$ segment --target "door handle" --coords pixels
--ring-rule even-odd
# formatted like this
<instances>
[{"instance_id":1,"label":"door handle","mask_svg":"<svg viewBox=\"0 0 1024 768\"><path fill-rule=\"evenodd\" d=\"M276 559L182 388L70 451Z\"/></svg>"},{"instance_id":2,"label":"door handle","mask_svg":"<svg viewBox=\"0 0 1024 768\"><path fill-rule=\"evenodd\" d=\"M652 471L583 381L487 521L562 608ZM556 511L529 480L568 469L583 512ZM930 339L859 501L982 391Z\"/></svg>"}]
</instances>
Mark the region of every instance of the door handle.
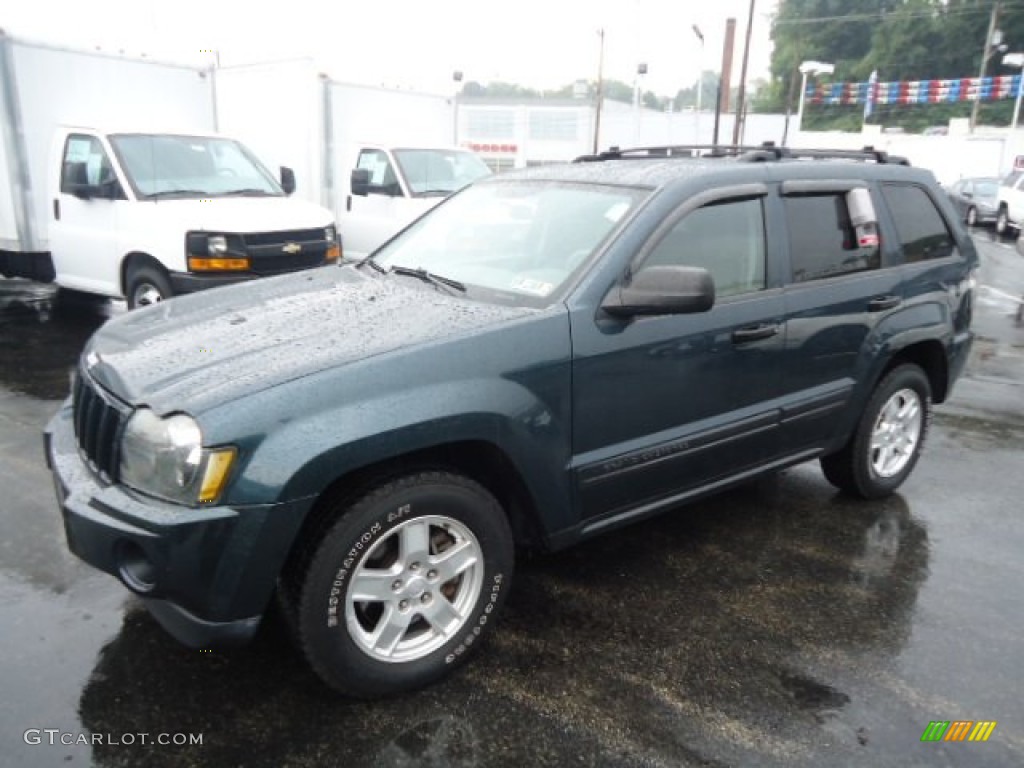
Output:
<instances>
[{"instance_id":1,"label":"door handle","mask_svg":"<svg viewBox=\"0 0 1024 768\"><path fill-rule=\"evenodd\" d=\"M731 339L734 344L741 344L771 338L779 333L779 326L772 324L758 324L760 325L738 329L732 332Z\"/></svg>"},{"instance_id":2,"label":"door handle","mask_svg":"<svg viewBox=\"0 0 1024 768\"><path fill-rule=\"evenodd\" d=\"M891 309L901 304L902 300L899 296L889 295L874 298L868 302L868 312L877 312Z\"/></svg>"},{"instance_id":3,"label":"door handle","mask_svg":"<svg viewBox=\"0 0 1024 768\"><path fill-rule=\"evenodd\" d=\"M352 208L352 197L353 196L349 195L346 198L346 210L347 212L351 212Z\"/></svg>"},{"instance_id":4,"label":"door handle","mask_svg":"<svg viewBox=\"0 0 1024 768\"><path fill-rule=\"evenodd\" d=\"M60 202L58 198L53 198L53 212L55 220L60 220Z\"/></svg>"}]
</instances>

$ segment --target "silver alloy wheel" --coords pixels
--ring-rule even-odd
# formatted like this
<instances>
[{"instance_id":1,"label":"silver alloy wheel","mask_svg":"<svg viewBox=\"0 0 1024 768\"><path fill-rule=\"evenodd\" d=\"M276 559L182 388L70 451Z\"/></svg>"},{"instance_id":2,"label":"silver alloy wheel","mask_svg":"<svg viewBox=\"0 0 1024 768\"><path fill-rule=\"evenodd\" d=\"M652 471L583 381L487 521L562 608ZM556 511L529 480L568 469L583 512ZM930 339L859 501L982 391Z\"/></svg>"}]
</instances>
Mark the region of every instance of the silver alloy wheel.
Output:
<instances>
[{"instance_id":1,"label":"silver alloy wheel","mask_svg":"<svg viewBox=\"0 0 1024 768\"><path fill-rule=\"evenodd\" d=\"M914 389L905 388L897 391L891 396L880 411L871 435L870 450L870 461L873 472L879 477L888 478L896 475L903 470L914 455L921 437L923 425L923 412L919 395Z\"/></svg>"},{"instance_id":2,"label":"silver alloy wheel","mask_svg":"<svg viewBox=\"0 0 1024 768\"><path fill-rule=\"evenodd\" d=\"M966 222L968 226L973 227L977 225L977 210L973 206L968 209L966 218Z\"/></svg>"},{"instance_id":3,"label":"silver alloy wheel","mask_svg":"<svg viewBox=\"0 0 1024 768\"><path fill-rule=\"evenodd\" d=\"M997 233L1001 235L1006 234L1009 228L1008 214L1005 208L1001 208L998 213L997 217L996 226Z\"/></svg>"},{"instance_id":4,"label":"silver alloy wheel","mask_svg":"<svg viewBox=\"0 0 1024 768\"><path fill-rule=\"evenodd\" d=\"M479 599L483 582L484 566L481 547L472 532L464 524L445 516L426 516L408 520L389 532L368 551L355 568L345 598L345 616L349 635L363 652L381 662L406 662L418 660L437 650L463 628Z\"/></svg>"},{"instance_id":5,"label":"silver alloy wheel","mask_svg":"<svg viewBox=\"0 0 1024 768\"><path fill-rule=\"evenodd\" d=\"M134 306L138 307L147 306L161 302L164 298L159 289L151 283L143 282L135 287L133 295Z\"/></svg>"}]
</instances>

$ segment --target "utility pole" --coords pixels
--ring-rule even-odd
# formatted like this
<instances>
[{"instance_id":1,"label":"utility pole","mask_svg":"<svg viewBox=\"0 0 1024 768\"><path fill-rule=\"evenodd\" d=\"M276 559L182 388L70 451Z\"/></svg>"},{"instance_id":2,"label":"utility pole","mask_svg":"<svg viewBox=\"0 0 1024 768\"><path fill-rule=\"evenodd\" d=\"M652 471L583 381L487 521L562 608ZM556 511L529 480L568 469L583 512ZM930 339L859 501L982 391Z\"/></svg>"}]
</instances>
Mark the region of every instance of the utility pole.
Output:
<instances>
[{"instance_id":1,"label":"utility pole","mask_svg":"<svg viewBox=\"0 0 1024 768\"><path fill-rule=\"evenodd\" d=\"M596 103L595 124L593 144L593 154L598 154L599 150L599 137L603 96L603 59L605 30L602 28L598 30L600 42L599 47L599 60L598 75L596 91Z\"/></svg>"},{"instance_id":2,"label":"utility pole","mask_svg":"<svg viewBox=\"0 0 1024 768\"><path fill-rule=\"evenodd\" d=\"M978 85L969 123L969 132L973 133L977 123L981 99L982 82L986 74L987 64L989 57L989 51L992 44L1002 3L997 0L993 5L990 17L989 24L983 47Z\"/></svg>"},{"instance_id":3,"label":"utility pole","mask_svg":"<svg viewBox=\"0 0 1024 768\"><path fill-rule=\"evenodd\" d=\"M748 25L746 31L744 50L741 68L741 74L738 91L736 118L734 122L732 142L733 146L740 146L741 124L745 114L745 85L749 55L752 27L755 5L755 0L750 0L749 8Z\"/></svg>"}]
</instances>

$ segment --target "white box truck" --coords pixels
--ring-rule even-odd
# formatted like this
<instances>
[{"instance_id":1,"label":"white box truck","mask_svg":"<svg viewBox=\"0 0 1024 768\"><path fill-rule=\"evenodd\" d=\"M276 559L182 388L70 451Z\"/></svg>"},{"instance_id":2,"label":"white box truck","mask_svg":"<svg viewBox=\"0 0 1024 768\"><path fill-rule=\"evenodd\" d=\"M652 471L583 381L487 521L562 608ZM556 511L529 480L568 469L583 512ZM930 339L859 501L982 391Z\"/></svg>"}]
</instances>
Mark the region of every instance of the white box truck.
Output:
<instances>
[{"instance_id":1,"label":"white box truck","mask_svg":"<svg viewBox=\"0 0 1024 768\"><path fill-rule=\"evenodd\" d=\"M0 33L0 275L55 282L65 288L126 299L130 307L154 303L179 293L336 262L340 254L333 214L321 206L287 196L295 187L294 173L283 167L277 180L241 142L214 133L217 126L214 84L208 69L74 50L20 40Z\"/></svg>"},{"instance_id":2,"label":"white box truck","mask_svg":"<svg viewBox=\"0 0 1024 768\"><path fill-rule=\"evenodd\" d=\"M311 58L222 68L216 70L218 119L222 129L245 140L261 157L302 171L298 194L334 210L347 259L365 256L452 192L491 172L475 152L455 146L454 99L439 95L344 83L320 74Z\"/></svg>"}]
</instances>

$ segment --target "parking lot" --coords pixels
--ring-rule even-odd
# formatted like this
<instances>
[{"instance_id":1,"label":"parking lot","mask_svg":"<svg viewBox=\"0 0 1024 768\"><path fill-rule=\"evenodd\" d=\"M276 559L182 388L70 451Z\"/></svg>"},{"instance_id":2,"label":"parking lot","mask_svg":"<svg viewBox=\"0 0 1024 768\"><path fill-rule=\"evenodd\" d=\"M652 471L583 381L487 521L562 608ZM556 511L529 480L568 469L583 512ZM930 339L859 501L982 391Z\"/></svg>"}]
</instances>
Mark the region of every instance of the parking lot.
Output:
<instances>
[{"instance_id":1,"label":"parking lot","mask_svg":"<svg viewBox=\"0 0 1024 768\"><path fill-rule=\"evenodd\" d=\"M523 558L498 632L470 665L452 678L416 694L374 703L342 701L323 686L291 647L277 615L266 621L253 645L227 654L184 649L165 633L118 582L69 555L42 450L41 430L68 391L70 371L86 338L121 305L58 293L50 286L0 279L0 620L4 651L0 665L0 766L507 766L934 765L1011 766L1024 764L1024 669L1024 565L1024 329L1014 318L1024 287L1024 260L1010 243L977 233L982 260L972 360L950 403L938 409L924 458L898 494L881 502L859 502L836 494L813 463L557 554ZM997 721L987 743L921 742L930 721Z\"/></svg>"}]
</instances>

